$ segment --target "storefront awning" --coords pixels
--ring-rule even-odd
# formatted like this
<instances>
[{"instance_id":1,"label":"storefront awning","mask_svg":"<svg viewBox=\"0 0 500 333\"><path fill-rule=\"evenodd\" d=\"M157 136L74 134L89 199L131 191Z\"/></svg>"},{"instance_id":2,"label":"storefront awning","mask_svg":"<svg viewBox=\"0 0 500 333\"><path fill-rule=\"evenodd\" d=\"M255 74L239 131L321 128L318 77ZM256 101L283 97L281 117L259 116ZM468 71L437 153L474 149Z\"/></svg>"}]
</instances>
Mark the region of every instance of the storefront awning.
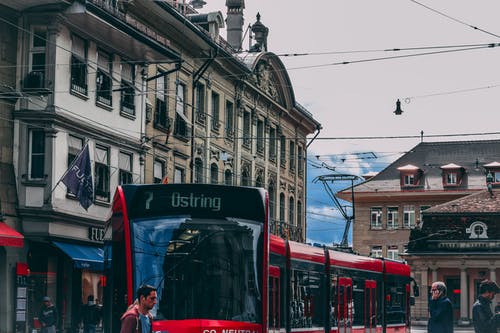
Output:
<instances>
[{"instance_id":1,"label":"storefront awning","mask_svg":"<svg viewBox=\"0 0 500 333\"><path fill-rule=\"evenodd\" d=\"M0 222L0 246L5 246L18 247L22 248L24 245L24 236L3 222Z\"/></svg>"},{"instance_id":2,"label":"storefront awning","mask_svg":"<svg viewBox=\"0 0 500 333\"><path fill-rule=\"evenodd\" d=\"M98 247L65 243L61 242L55 242L54 240L53 244L60 249L73 260L75 267L81 269L86 269L97 270L102 271L104 267L103 263L104 257L103 249Z\"/></svg>"}]
</instances>

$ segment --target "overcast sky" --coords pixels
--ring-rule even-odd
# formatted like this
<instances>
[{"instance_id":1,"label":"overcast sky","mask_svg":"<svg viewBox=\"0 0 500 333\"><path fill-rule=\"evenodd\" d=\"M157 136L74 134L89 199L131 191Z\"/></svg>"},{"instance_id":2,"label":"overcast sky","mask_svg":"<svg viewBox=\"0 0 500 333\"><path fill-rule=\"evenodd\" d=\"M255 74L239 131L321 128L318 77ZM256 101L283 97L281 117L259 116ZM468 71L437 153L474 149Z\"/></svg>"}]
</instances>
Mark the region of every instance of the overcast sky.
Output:
<instances>
[{"instance_id":1,"label":"overcast sky","mask_svg":"<svg viewBox=\"0 0 500 333\"><path fill-rule=\"evenodd\" d=\"M310 182L316 175L331 174L331 170L312 167L323 163L336 168L336 172L361 175L371 170L377 171L419 143L422 130L426 141L499 139L500 135L452 136L461 133L475 134L500 132L500 46L488 47L483 45L500 43L500 0L442 0L438 1L386 0L317 0L313 1L279 0L247 0L244 13L245 26L254 23L257 12L261 13L261 22L269 28L268 50L278 55L295 53L307 55L292 57L280 56L288 71L297 101L308 109L323 126L320 136L309 147L309 178L307 200L308 241L328 242L340 242L344 222L328 217L336 215L331 200L326 196L322 185ZM208 3L201 12L219 10L226 17L225 0L204 0ZM398 97L404 112L398 116L393 113ZM393 49L412 49L407 51L383 51ZM431 55L409 56L424 53L436 53ZM375 139L375 137L392 137L389 139ZM248 40L243 46L248 49ZM382 60L375 59L401 57Z\"/></svg>"}]
</instances>

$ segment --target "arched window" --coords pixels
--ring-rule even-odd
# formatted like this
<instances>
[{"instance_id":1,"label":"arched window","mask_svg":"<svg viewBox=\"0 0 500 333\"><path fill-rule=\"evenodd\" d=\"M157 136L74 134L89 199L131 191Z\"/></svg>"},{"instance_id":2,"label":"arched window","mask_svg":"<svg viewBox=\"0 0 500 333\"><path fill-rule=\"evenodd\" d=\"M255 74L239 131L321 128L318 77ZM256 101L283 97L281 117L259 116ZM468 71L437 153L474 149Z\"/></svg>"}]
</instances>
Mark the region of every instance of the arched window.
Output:
<instances>
[{"instance_id":1,"label":"arched window","mask_svg":"<svg viewBox=\"0 0 500 333\"><path fill-rule=\"evenodd\" d=\"M224 184L227 185L233 185L233 176L232 171L228 169L228 170L225 171L224 176Z\"/></svg>"},{"instance_id":2,"label":"arched window","mask_svg":"<svg viewBox=\"0 0 500 333\"><path fill-rule=\"evenodd\" d=\"M216 163L212 163L210 169L210 178L211 184L218 184L218 167Z\"/></svg>"},{"instance_id":3,"label":"arched window","mask_svg":"<svg viewBox=\"0 0 500 333\"><path fill-rule=\"evenodd\" d=\"M203 162L200 158L196 158L198 159L195 159L195 177L194 182L197 183L202 183L204 182L203 171Z\"/></svg>"},{"instance_id":4,"label":"arched window","mask_svg":"<svg viewBox=\"0 0 500 333\"><path fill-rule=\"evenodd\" d=\"M295 225L295 208L294 199L295 198L291 197L289 199L289 212L288 223L291 225Z\"/></svg>"},{"instance_id":5,"label":"arched window","mask_svg":"<svg viewBox=\"0 0 500 333\"><path fill-rule=\"evenodd\" d=\"M279 214L279 220L282 222L284 222L285 218L285 195L282 193L280 193L280 198L279 205L280 209Z\"/></svg>"},{"instance_id":6,"label":"arched window","mask_svg":"<svg viewBox=\"0 0 500 333\"><path fill-rule=\"evenodd\" d=\"M302 225L302 213L303 215L302 208L302 203L301 201L297 201L297 225L301 227Z\"/></svg>"},{"instance_id":7,"label":"arched window","mask_svg":"<svg viewBox=\"0 0 500 333\"><path fill-rule=\"evenodd\" d=\"M275 192L274 183L270 183L268 188L269 202L269 212L271 220L276 218L275 213L276 204L275 200L276 198L275 197L276 193Z\"/></svg>"},{"instance_id":8,"label":"arched window","mask_svg":"<svg viewBox=\"0 0 500 333\"><path fill-rule=\"evenodd\" d=\"M249 172L247 168L244 168L242 172L241 179L241 185L244 186L250 186L250 177Z\"/></svg>"},{"instance_id":9,"label":"arched window","mask_svg":"<svg viewBox=\"0 0 500 333\"><path fill-rule=\"evenodd\" d=\"M255 184L256 187L264 187L263 183L262 176L259 174L256 179Z\"/></svg>"}]
</instances>

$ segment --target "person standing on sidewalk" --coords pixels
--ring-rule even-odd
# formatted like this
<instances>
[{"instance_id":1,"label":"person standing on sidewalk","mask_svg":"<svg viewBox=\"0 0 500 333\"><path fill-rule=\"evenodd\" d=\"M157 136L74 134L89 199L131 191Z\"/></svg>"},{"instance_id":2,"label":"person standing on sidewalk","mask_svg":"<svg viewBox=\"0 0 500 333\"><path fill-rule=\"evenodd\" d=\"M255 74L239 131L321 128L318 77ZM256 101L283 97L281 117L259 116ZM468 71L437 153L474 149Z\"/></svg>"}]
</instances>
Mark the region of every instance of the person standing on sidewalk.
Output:
<instances>
[{"instance_id":1,"label":"person standing on sidewalk","mask_svg":"<svg viewBox=\"0 0 500 333\"><path fill-rule=\"evenodd\" d=\"M485 280L480 283L479 290L479 296L472 308L472 316L475 333L497 333L497 330L500 326L500 313L493 314L491 307L492 300L494 299L496 294L500 292L500 287L493 281L489 280Z\"/></svg>"},{"instance_id":2,"label":"person standing on sidewalk","mask_svg":"<svg viewBox=\"0 0 500 333\"><path fill-rule=\"evenodd\" d=\"M46 296L42 298L43 304L39 314L39 320L42 326L41 333L56 333L56 329L58 318L58 313L56 307L52 303L50 297Z\"/></svg>"},{"instance_id":3,"label":"person standing on sidewalk","mask_svg":"<svg viewBox=\"0 0 500 333\"><path fill-rule=\"evenodd\" d=\"M428 333L453 333L453 311L452 304L450 300L446 295L447 291L446 285L441 281L437 281L432 284L431 289L431 298L429 302L429 309L430 317L428 323Z\"/></svg>"}]
</instances>

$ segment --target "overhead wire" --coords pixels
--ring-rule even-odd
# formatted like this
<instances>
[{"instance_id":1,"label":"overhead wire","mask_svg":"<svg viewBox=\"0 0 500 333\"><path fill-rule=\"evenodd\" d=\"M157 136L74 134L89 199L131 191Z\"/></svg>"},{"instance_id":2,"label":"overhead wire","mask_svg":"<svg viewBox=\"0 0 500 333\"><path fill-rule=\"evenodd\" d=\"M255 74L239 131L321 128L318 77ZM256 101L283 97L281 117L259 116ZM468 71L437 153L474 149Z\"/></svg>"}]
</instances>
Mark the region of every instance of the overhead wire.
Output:
<instances>
[{"instance_id":1,"label":"overhead wire","mask_svg":"<svg viewBox=\"0 0 500 333\"><path fill-rule=\"evenodd\" d=\"M431 11L449 19L453 21L467 26L471 28L495 37L500 38L500 36L496 34L470 24L464 21L455 18L447 14L433 8L418 1L414 0L408 0Z\"/></svg>"}]
</instances>

